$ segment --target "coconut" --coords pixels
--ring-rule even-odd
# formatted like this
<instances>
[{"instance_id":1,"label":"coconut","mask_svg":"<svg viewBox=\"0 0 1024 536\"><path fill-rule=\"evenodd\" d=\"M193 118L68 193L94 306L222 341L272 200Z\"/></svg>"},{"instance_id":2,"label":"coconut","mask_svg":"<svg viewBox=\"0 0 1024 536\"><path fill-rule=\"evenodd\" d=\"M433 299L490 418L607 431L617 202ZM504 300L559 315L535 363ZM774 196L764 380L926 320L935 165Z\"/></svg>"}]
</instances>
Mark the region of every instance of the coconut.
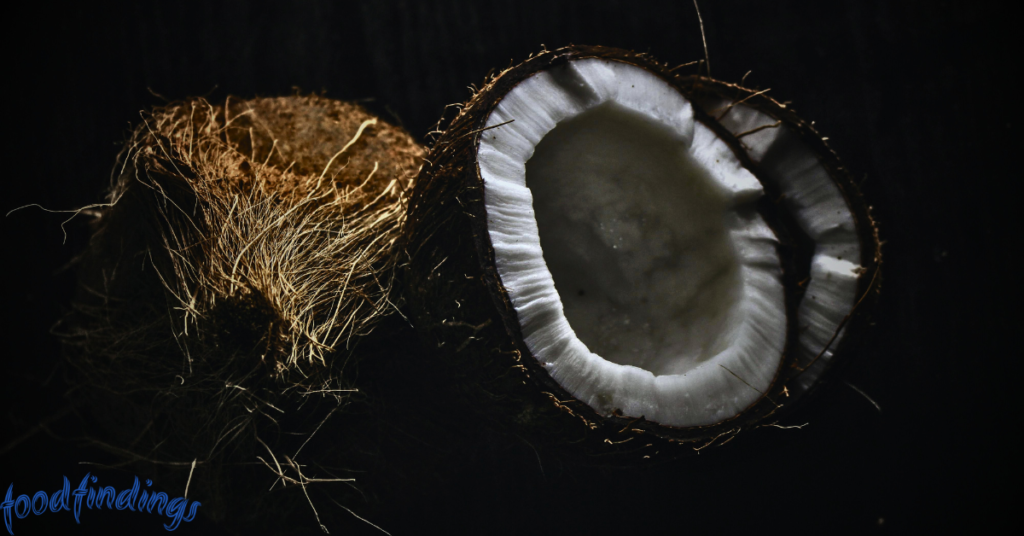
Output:
<instances>
[{"instance_id":1,"label":"coconut","mask_svg":"<svg viewBox=\"0 0 1024 536\"><path fill-rule=\"evenodd\" d=\"M395 312L393 247L404 217L406 196L424 151L404 130L384 123L357 105L314 96L229 100L214 106L202 98L173 103L144 114L118 159L105 207L95 213L94 231L87 250L79 260L80 288L71 317L63 323L72 398L91 421L90 437L128 462L140 462L166 486L178 486L203 499L203 513L231 524L235 531L270 517L280 520L294 507L309 515L309 487L316 483L352 481L341 440L322 446L313 437L327 418L345 411L357 390L351 368L375 348L372 335L379 321ZM268 499L270 486L296 491ZM319 463L313 467L304 463L299 452ZM344 502L345 489L333 496Z\"/></svg>"},{"instance_id":2,"label":"coconut","mask_svg":"<svg viewBox=\"0 0 1024 536\"><path fill-rule=\"evenodd\" d=\"M772 422L821 382L858 339L879 286L880 252L876 226L857 187L822 137L789 109L760 93L698 76L684 76L646 56L610 48L573 46L539 54L487 80L435 141L412 194L403 239L408 296L418 328L462 381L472 406L502 417L519 432L564 443L602 445L650 457L667 442L704 446Z\"/></svg>"}]
</instances>

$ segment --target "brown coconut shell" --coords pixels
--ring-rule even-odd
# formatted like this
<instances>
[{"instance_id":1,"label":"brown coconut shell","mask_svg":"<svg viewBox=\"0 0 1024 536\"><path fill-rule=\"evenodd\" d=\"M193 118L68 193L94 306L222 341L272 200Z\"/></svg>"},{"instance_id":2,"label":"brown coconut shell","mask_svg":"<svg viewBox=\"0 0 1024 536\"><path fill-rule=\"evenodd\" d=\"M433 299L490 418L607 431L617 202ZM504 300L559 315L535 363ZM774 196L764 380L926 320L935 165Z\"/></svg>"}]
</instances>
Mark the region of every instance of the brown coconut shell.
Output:
<instances>
[{"instance_id":1,"label":"brown coconut shell","mask_svg":"<svg viewBox=\"0 0 1024 536\"><path fill-rule=\"evenodd\" d=\"M552 69L576 59L599 58L635 65L657 75L695 103L708 92L722 91L731 98L743 98L755 92L701 77L685 76L643 54L603 47L571 46L553 51L545 51L485 81L481 89L464 105L433 145L413 191L402 241L408 260L404 267L408 299L417 326L430 345L437 348L445 368L457 377L471 407L505 423L519 435L554 444L580 446L594 453L626 453L633 458L647 458L663 451L693 451L666 446L684 444L695 449L725 442L740 431L773 422L804 393L787 389L787 383L809 365L796 362L794 347L798 327L790 320L784 362L771 389L737 417L709 426L673 428L644 420L601 415L572 396L546 373L524 343L515 311L495 267L494 252L487 232L482 180L475 156L487 117L500 100L521 81L542 70ZM796 129L817 153L855 211L867 273L861 276L861 301L845 323L849 334L837 351L848 353L864 326L879 283L880 254L876 226L853 180L821 137L792 111L762 95L747 100ZM695 105L696 118L714 130L765 185L766 195L757 208L779 237L788 315L792 320L802 291L799 283L808 277L813 244L781 206L777 188L752 166L740 141Z\"/></svg>"}]
</instances>

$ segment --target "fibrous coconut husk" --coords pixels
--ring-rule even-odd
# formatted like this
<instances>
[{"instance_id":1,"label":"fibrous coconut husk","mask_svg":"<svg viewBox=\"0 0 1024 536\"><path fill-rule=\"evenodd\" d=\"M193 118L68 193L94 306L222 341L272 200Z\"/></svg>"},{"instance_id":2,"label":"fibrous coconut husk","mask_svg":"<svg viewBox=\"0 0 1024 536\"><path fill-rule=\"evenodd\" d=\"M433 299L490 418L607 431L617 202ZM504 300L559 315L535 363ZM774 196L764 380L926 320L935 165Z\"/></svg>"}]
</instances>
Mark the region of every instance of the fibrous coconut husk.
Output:
<instances>
[{"instance_id":1,"label":"fibrous coconut husk","mask_svg":"<svg viewBox=\"0 0 1024 536\"><path fill-rule=\"evenodd\" d=\"M315 465L305 465L299 454L317 449L315 434L326 419L344 410L357 391L351 371L360 356L358 344L372 334L376 323L395 312L393 245L404 218L406 197L424 151L405 131L378 120L359 106L313 95L246 100L230 99L216 106L201 98L171 104L144 113L118 160L105 206L94 212L94 232L87 250L79 259L80 287L73 313L63 324L72 399L96 426L91 434L99 445L160 475L162 485L188 487L190 496L203 499L203 513L232 523L232 530L245 530L237 521L262 519L259 513L269 508L279 520L291 508L310 510L309 487L333 482L345 488L351 476L329 464L344 465L343 445L321 447ZM284 498L264 496L271 485L294 491Z\"/></svg>"}]
</instances>

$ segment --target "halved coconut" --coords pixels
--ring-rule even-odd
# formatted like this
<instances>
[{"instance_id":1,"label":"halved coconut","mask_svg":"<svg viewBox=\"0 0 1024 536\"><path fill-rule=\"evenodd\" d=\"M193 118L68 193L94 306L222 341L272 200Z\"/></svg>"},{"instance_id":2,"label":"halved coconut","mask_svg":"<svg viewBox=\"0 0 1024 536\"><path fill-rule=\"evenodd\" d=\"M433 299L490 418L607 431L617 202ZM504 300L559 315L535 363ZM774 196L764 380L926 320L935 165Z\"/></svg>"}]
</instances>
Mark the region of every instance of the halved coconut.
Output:
<instances>
[{"instance_id":1,"label":"halved coconut","mask_svg":"<svg viewBox=\"0 0 1024 536\"><path fill-rule=\"evenodd\" d=\"M878 267L876 232L855 187L818 136L780 105L711 80L679 77L644 56L607 48L571 47L539 55L497 76L468 103L435 145L418 181L407 224L411 294L421 328L438 333L439 345L479 359L514 365L505 355L513 356L530 379L523 384L548 394L551 401L595 429L687 439L717 436L758 422L809 389L831 361ZM476 275L465 259L478 263ZM505 329L487 333L492 323Z\"/></svg>"}]
</instances>

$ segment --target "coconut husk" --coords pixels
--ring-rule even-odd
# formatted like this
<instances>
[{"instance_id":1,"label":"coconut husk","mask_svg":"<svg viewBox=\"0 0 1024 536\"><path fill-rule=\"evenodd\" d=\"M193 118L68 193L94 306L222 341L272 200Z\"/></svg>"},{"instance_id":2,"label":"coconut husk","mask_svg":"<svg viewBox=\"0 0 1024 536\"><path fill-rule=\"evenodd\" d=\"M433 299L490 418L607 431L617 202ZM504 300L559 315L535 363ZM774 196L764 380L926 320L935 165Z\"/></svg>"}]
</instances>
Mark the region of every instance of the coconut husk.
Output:
<instances>
[{"instance_id":1,"label":"coconut husk","mask_svg":"<svg viewBox=\"0 0 1024 536\"><path fill-rule=\"evenodd\" d=\"M202 511L238 531L269 518L284 520L292 509L313 520L309 487L333 485L348 489L333 496L341 502L352 489L343 440L319 446L314 436L327 419L342 413L359 395L353 372L363 356L374 354L374 326L397 311L393 246L404 218L406 198L424 151L405 131L380 121L359 106L313 95L246 100L230 99L216 106L201 98L175 103L144 113L118 160L104 207L94 213L93 237L78 263L81 284L71 316L63 323L72 399L90 425L93 442L159 476L164 487L187 487L191 496L204 498ZM303 458L313 452L319 465L305 465ZM268 488L290 493L267 499Z\"/></svg>"}]
</instances>

